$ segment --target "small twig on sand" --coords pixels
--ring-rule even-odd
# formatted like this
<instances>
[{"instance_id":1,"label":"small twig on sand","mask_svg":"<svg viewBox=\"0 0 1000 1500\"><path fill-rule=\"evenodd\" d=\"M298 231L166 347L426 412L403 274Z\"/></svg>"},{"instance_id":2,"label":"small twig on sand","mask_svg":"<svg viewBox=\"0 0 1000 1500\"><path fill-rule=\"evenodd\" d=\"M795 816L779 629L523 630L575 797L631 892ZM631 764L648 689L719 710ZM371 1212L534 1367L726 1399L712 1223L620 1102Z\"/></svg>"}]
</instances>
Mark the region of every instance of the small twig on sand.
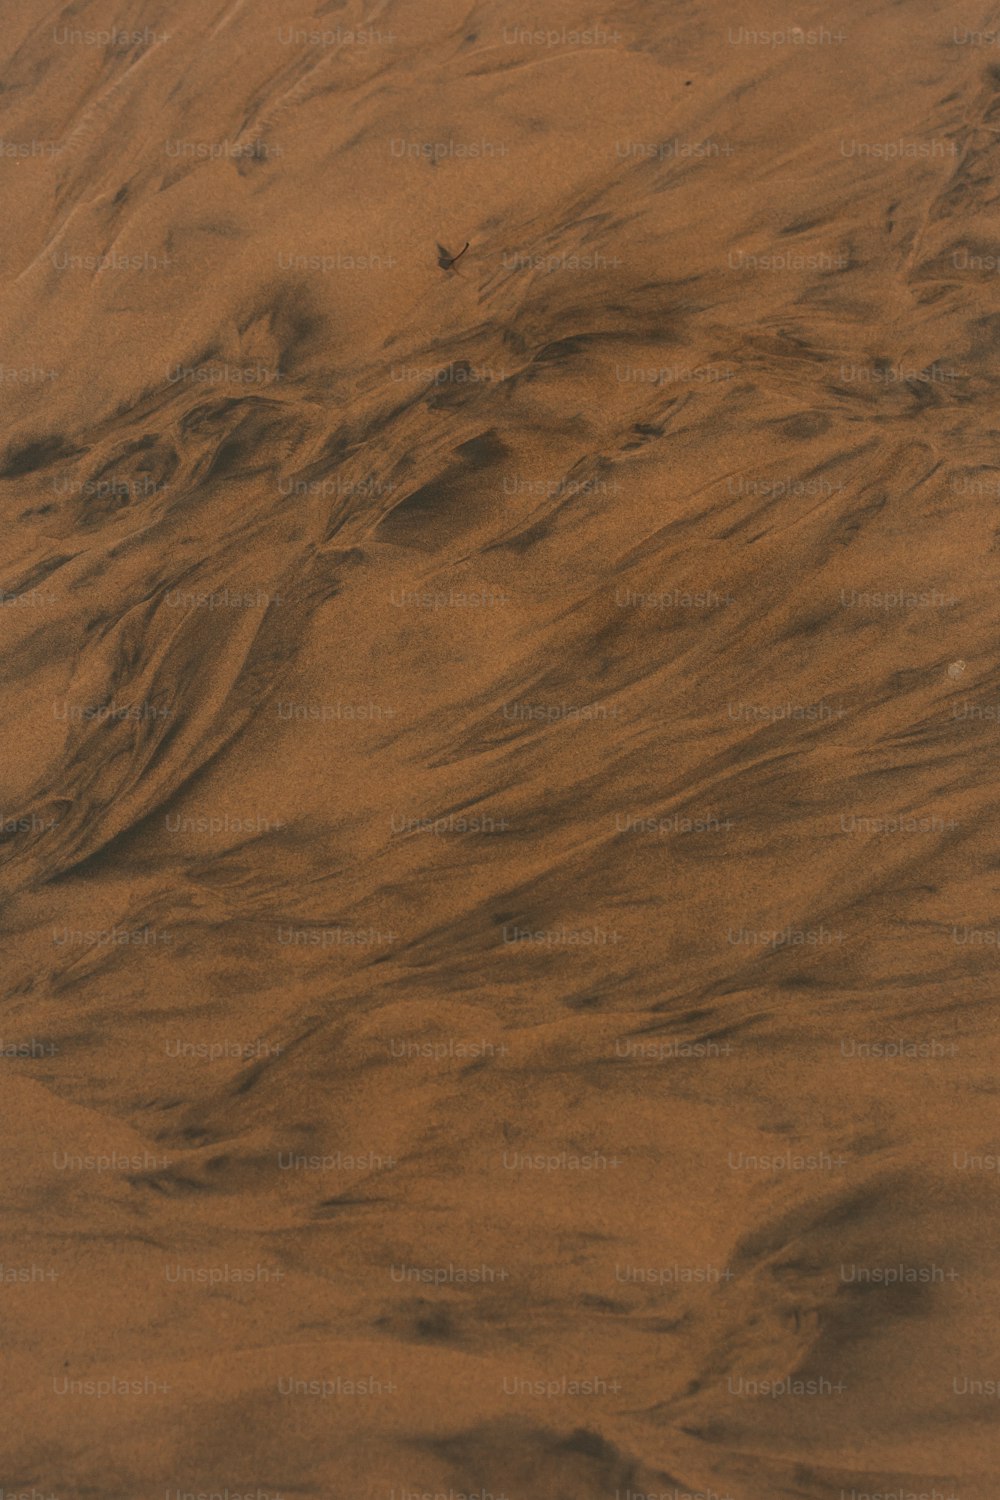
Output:
<instances>
[{"instance_id":1,"label":"small twig on sand","mask_svg":"<svg viewBox=\"0 0 1000 1500\"><path fill-rule=\"evenodd\" d=\"M439 243L437 244L438 258L438 264L440 268L446 271L454 269L457 262L470 246L468 240L462 250L457 255L453 256Z\"/></svg>"}]
</instances>

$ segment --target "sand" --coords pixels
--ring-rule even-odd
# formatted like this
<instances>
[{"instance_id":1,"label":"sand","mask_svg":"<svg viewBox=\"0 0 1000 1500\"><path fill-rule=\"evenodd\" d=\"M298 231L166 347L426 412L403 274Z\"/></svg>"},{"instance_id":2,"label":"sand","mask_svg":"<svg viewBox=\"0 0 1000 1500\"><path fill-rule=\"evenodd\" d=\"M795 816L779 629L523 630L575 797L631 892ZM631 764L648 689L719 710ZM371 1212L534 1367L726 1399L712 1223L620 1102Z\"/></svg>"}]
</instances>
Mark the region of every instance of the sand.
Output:
<instances>
[{"instance_id":1,"label":"sand","mask_svg":"<svg viewBox=\"0 0 1000 1500\"><path fill-rule=\"evenodd\" d=\"M2 1491L64 1500L179 1500L187 1494L442 1500L859 1500L866 1495L991 1500L997 1464L998 912L997 225L1000 47L986 11L914 0L905 6L568 5L512 15L492 0L308 9L259 0L100 0L8 15L0 103L0 264L3 998Z\"/></svg>"}]
</instances>

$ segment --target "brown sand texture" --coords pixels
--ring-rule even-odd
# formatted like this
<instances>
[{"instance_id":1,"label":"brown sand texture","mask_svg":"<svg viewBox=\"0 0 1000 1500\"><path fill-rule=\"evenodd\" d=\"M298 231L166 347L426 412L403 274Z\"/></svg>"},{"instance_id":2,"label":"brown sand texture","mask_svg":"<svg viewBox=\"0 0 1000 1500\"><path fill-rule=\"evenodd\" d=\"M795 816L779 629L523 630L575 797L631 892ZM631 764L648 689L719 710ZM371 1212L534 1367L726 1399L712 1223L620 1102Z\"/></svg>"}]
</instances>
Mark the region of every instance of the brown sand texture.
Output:
<instances>
[{"instance_id":1,"label":"brown sand texture","mask_svg":"<svg viewBox=\"0 0 1000 1500\"><path fill-rule=\"evenodd\" d=\"M519 14L491 0L404 0L312 10L289 0L31 0L7 7L0 92L2 806L2 1500L315 1500L993 1500L997 1493L998 947L1000 943L998 497L1000 14L969 4L624 3L611 12L561 0Z\"/></svg>"}]
</instances>

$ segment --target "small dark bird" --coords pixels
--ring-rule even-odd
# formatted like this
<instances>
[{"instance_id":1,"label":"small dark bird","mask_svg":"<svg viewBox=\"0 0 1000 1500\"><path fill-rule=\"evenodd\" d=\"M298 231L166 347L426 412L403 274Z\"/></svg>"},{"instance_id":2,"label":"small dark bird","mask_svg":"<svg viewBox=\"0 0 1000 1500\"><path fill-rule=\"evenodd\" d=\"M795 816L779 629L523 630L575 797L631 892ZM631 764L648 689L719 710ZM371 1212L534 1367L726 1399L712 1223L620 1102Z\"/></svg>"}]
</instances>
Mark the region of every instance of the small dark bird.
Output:
<instances>
[{"instance_id":1,"label":"small dark bird","mask_svg":"<svg viewBox=\"0 0 1000 1500\"><path fill-rule=\"evenodd\" d=\"M453 257L448 250L439 243L436 246L438 253L438 264L441 269L447 271L454 269L457 262L470 246L468 241L461 251Z\"/></svg>"}]
</instances>

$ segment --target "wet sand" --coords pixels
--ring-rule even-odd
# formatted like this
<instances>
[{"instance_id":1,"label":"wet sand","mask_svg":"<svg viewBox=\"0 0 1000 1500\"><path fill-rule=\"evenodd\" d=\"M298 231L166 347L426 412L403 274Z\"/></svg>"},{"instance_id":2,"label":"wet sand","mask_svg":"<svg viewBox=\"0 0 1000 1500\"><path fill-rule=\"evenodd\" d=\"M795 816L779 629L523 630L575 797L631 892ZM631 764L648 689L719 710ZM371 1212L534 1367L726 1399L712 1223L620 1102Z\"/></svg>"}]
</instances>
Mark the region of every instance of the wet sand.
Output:
<instances>
[{"instance_id":1,"label":"wet sand","mask_svg":"<svg viewBox=\"0 0 1000 1500\"><path fill-rule=\"evenodd\" d=\"M73 1500L178 1500L185 1495L475 1500L858 1500L869 1494L991 1500L997 1466L998 884L997 295L1000 21L964 4L785 9L634 2L607 13L551 0L542 16L446 2L308 11L251 0L97 3L9 15L0 103L2 654L3 1201L2 1490Z\"/></svg>"}]
</instances>

